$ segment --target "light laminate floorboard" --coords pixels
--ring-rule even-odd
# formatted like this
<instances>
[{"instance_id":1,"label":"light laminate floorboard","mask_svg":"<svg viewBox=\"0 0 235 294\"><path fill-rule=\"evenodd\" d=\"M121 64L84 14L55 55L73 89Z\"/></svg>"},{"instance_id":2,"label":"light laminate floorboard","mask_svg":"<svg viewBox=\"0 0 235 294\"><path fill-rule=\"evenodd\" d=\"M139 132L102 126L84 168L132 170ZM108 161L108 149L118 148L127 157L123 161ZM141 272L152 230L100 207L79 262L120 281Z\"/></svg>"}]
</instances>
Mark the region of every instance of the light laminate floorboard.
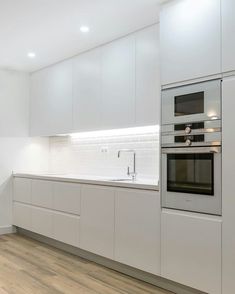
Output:
<instances>
[{"instance_id":1,"label":"light laminate floorboard","mask_svg":"<svg viewBox=\"0 0 235 294\"><path fill-rule=\"evenodd\" d=\"M73 255L23 236L15 234L0 236L0 294L59 294L63 293L70 294L146 294L172 294L172 293L153 286L91 262Z\"/></svg>"}]
</instances>

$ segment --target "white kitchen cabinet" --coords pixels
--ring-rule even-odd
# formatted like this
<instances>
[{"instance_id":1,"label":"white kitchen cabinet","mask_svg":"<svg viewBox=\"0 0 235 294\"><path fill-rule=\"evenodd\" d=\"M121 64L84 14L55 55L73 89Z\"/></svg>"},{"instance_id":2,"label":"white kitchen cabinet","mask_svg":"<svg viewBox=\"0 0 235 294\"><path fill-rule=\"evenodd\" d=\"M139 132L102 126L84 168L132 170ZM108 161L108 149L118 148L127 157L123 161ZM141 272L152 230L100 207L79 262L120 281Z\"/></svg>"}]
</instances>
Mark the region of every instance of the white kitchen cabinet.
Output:
<instances>
[{"instance_id":1,"label":"white kitchen cabinet","mask_svg":"<svg viewBox=\"0 0 235 294\"><path fill-rule=\"evenodd\" d=\"M133 34L124 38L115 41L101 48L102 52L102 107L101 116L103 128L119 128L131 126L135 125L135 38Z\"/></svg>"},{"instance_id":2,"label":"white kitchen cabinet","mask_svg":"<svg viewBox=\"0 0 235 294\"><path fill-rule=\"evenodd\" d=\"M150 273L160 275L160 217L161 219L160 210L160 194L156 191L143 191L133 190L117 189L115 199L115 251L114 255L116 261L123 263Z\"/></svg>"},{"instance_id":3,"label":"white kitchen cabinet","mask_svg":"<svg viewBox=\"0 0 235 294\"><path fill-rule=\"evenodd\" d=\"M74 183L53 182L53 193L54 197L53 202L53 209L64 212L78 215L80 214L81 194L81 185Z\"/></svg>"},{"instance_id":4,"label":"white kitchen cabinet","mask_svg":"<svg viewBox=\"0 0 235 294\"><path fill-rule=\"evenodd\" d=\"M31 207L28 205L21 203L17 202L13 202L13 225L23 228L27 230L31 230Z\"/></svg>"},{"instance_id":5,"label":"white kitchen cabinet","mask_svg":"<svg viewBox=\"0 0 235 294\"><path fill-rule=\"evenodd\" d=\"M136 101L136 113L135 124L140 126L149 125L154 125L159 124L160 114L160 56L159 52L160 48L159 39L159 24L155 25L147 28L136 33Z\"/></svg>"},{"instance_id":6,"label":"white kitchen cabinet","mask_svg":"<svg viewBox=\"0 0 235 294\"><path fill-rule=\"evenodd\" d=\"M47 208L53 208L53 202L54 204L53 197L53 182L44 180L32 180L32 205L34 205Z\"/></svg>"},{"instance_id":7,"label":"white kitchen cabinet","mask_svg":"<svg viewBox=\"0 0 235 294\"><path fill-rule=\"evenodd\" d=\"M13 199L16 201L30 204L31 202L31 181L30 179L20 178L15 178L13 183L14 183Z\"/></svg>"},{"instance_id":8,"label":"white kitchen cabinet","mask_svg":"<svg viewBox=\"0 0 235 294\"><path fill-rule=\"evenodd\" d=\"M31 76L31 89L30 93L31 97L31 111L30 118L31 128L30 132L32 136L36 136L43 135L48 136L58 134L69 133L72 129L72 102L73 94L72 71L72 60L68 60L49 67L34 73Z\"/></svg>"},{"instance_id":9,"label":"white kitchen cabinet","mask_svg":"<svg viewBox=\"0 0 235 294\"><path fill-rule=\"evenodd\" d=\"M79 247L79 217L77 216L67 214L59 212L53 212L53 238L64 243L77 247Z\"/></svg>"},{"instance_id":10,"label":"white kitchen cabinet","mask_svg":"<svg viewBox=\"0 0 235 294\"><path fill-rule=\"evenodd\" d=\"M235 69L235 60L234 56L235 48L235 17L234 19L235 11L235 1L233 0L222 0L222 53L222 70L223 72L234 71Z\"/></svg>"},{"instance_id":11,"label":"white kitchen cabinet","mask_svg":"<svg viewBox=\"0 0 235 294\"><path fill-rule=\"evenodd\" d=\"M73 131L88 131L97 129L101 128L101 111L102 107L101 102L102 102L101 97L101 49L97 48L77 56L73 60L73 87L74 91L73 96Z\"/></svg>"},{"instance_id":12,"label":"white kitchen cabinet","mask_svg":"<svg viewBox=\"0 0 235 294\"><path fill-rule=\"evenodd\" d=\"M211 216L204 216L199 214L170 211L163 211L162 214L161 243L161 272L163 277L196 289L206 292L206 293L221 294L221 254L222 250L221 245L221 232L222 222L220 218Z\"/></svg>"},{"instance_id":13,"label":"white kitchen cabinet","mask_svg":"<svg viewBox=\"0 0 235 294\"><path fill-rule=\"evenodd\" d=\"M110 188L94 186L82 186L81 199L81 208L80 231L80 247L83 249L105 257L113 259L114 241L114 189Z\"/></svg>"},{"instance_id":14,"label":"white kitchen cabinet","mask_svg":"<svg viewBox=\"0 0 235 294\"><path fill-rule=\"evenodd\" d=\"M223 250L222 253L223 267L222 265L223 273L223 294L235 293L234 279L235 275L235 226L234 228L235 220L235 207L234 186L235 164L235 158L234 154L235 146L235 137L233 132L234 120L235 98L235 77L234 77L224 79L222 86L222 106L223 124L222 126L223 130L222 143L223 147L222 156L222 175L223 173L222 182L222 207L223 223L222 246Z\"/></svg>"},{"instance_id":15,"label":"white kitchen cabinet","mask_svg":"<svg viewBox=\"0 0 235 294\"><path fill-rule=\"evenodd\" d=\"M32 215L31 218L31 230L36 233L43 235L50 238L53 238L53 212L47 209L37 207L33 207L32 205L31 210Z\"/></svg>"},{"instance_id":16,"label":"white kitchen cabinet","mask_svg":"<svg viewBox=\"0 0 235 294\"><path fill-rule=\"evenodd\" d=\"M201 1L189 0L175 0L164 4L161 11L160 20L160 35L161 57L161 75L162 85L194 79L221 73L221 13L220 0L205 0ZM231 11L231 18L233 16Z\"/></svg>"}]
</instances>

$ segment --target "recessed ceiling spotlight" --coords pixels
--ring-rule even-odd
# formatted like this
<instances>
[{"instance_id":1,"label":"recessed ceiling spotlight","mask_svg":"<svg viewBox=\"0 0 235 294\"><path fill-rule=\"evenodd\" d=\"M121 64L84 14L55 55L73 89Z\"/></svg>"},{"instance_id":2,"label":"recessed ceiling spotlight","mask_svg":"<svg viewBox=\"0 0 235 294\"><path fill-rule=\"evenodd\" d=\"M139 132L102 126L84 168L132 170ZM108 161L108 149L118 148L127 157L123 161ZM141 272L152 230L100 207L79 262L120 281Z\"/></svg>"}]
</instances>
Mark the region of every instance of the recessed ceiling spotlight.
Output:
<instances>
[{"instance_id":1,"label":"recessed ceiling spotlight","mask_svg":"<svg viewBox=\"0 0 235 294\"><path fill-rule=\"evenodd\" d=\"M87 26L81 26L80 29L81 32L84 33L88 33L90 30L91 29Z\"/></svg>"},{"instance_id":2,"label":"recessed ceiling spotlight","mask_svg":"<svg viewBox=\"0 0 235 294\"><path fill-rule=\"evenodd\" d=\"M29 52L28 55L28 57L32 59L36 57L36 54L33 52Z\"/></svg>"}]
</instances>

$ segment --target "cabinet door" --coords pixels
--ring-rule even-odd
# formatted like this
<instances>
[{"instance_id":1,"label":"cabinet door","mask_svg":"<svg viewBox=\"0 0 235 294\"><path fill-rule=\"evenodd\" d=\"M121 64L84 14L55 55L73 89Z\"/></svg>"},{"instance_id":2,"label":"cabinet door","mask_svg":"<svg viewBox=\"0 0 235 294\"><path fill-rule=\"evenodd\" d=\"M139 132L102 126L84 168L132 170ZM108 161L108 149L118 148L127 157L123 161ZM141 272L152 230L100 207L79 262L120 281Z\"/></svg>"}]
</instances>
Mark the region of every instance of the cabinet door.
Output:
<instances>
[{"instance_id":1,"label":"cabinet door","mask_svg":"<svg viewBox=\"0 0 235 294\"><path fill-rule=\"evenodd\" d=\"M31 181L30 179L18 178L14 178L14 186L13 197L15 201L31 204Z\"/></svg>"},{"instance_id":2,"label":"cabinet door","mask_svg":"<svg viewBox=\"0 0 235 294\"><path fill-rule=\"evenodd\" d=\"M90 51L86 53L82 54L77 57L73 59L73 87L74 91L73 96L73 119L74 123L73 127L74 131L86 131L93 130L101 128L101 62L101 49L99 48Z\"/></svg>"},{"instance_id":3,"label":"cabinet door","mask_svg":"<svg viewBox=\"0 0 235 294\"><path fill-rule=\"evenodd\" d=\"M160 114L160 72L159 41L159 23L146 29L139 31L136 35L136 125L144 126L145 125L154 125L159 124Z\"/></svg>"},{"instance_id":4,"label":"cabinet door","mask_svg":"<svg viewBox=\"0 0 235 294\"><path fill-rule=\"evenodd\" d=\"M235 11L235 1L233 0L222 0L222 71L225 72L235 70L235 60L234 56L235 48L235 17L234 19Z\"/></svg>"},{"instance_id":5,"label":"cabinet door","mask_svg":"<svg viewBox=\"0 0 235 294\"><path fill-rule=\"evenodd\" d=\"M32 180L32 205L34 205L47 208L53 208L53 182L48 181L44 180Z\"/></svg>"},{"instance_id":6,"label":"cabinet door","mask_svg":"<svg viewBox=\"0 0 235 294\"><path fill-rule=\"evenodd\" d=\"M104 128L117 128L133 126L135 122L135 37L132 35L110 43L102 47L102 123Z\"/></svg>"},{"instance_id":7,"label":"cabinet door","mask_svg":"<svg viewBox=\"0 0 235 294\"><path fill-rule=\"evenodd\" d=\"M31 135L35 136L42 135L49 135L61 134L71 132L72 128L72 61L68 60L34 73L31 76Z\"/></svg>"},{"instance_id":8,"label":"cabinet door","mask_svg":"<svg viewBox=\"0 0 235 294\"><path fill-rule=\"evenodd\" d=\"M162 61L161 76L163 85L207 76L220 73L221 71L221 21L220 0L205 0L201 1L189 0L177 0L164 4L161 13L160 37L161 53L161 63Z\"/></svg>"},{"instance_id":9,"label":"cabinet door","mask_svg":"<svg viewBox=\"0 0 235 294\"><path fill-rule=\"evenodd\" d=\"M83 249L105 257L113 259L114 237L114 190L110 188L106 188L94 186L82 186L81 201L81 223L80 230L81 228L80 245L82 249Z\"/></svg>"},{"instance_id":10,"label":"cabinet door","mask_svg":"<svg viewBox=\"0 0 235 294\"><path fill-rule=\"evenodd\" d=\"M31 207L32 215L32 224L31 228L33 232L43 235L50 238L53 238L53 212L49 210L43 208L35 207Z\"/></svg>"},{"instance_id":11,"label":"cabinet door","mask_svg":"<svg viewBox=\"0 0 235 294\"><path fill-rule=\"evenodd\" d=\"M27 230L31 230L31 208L29 205L21 204L23 203L14 202L13 205L13 223L14 225Z\"/></svg>"},{"instance_id":12,"label":"cabinet door","mask_svg":"<svg viewBox=\"0 0 235 294\"><path fill-rule=\"evenodd\" d=\"M53 182L54 202L53 207L55 210L62 211L68 213L75 214L79 215L80 213L81 191L81 187L79 184L69 183L65 183L55 182L54 184Z\"/></svg>"},{"instance_id":13,"label":"cabinet door","mask_svg":"<svg viewBox=\"0 0 235 294\"><path fill-rule=\"evenodd\" d=\"M162 257L161 264L162 266L161 271L163 277L185 285L208 293L221 294L221 220L215 217L210 217L188 213L183 214L179 212L166 211L162 213L162 242L161 251Z\"/></svg>"},{"instance_id":14,"label":"cabinet door","mask_svg":"<svg viewBox=\"0 0 235 294\"><path fill-rule=\"evenodd\" d=\"M128 190L116 189L115 208L115 260L117 261L137 268L154 274L160 274L160 197L159 192L152 192L133 190Z\"/></svg>"},{"instance_id":15,"label":"cabinet door","mask_svg":"<svg viewBox=\"0 0 235 294\"><path fill-rule=\"evenodd\" d=\"M222 100L223 130L222 143L223 147L222 158L222 193L223 197L222 197L223 233L222 237L223 259L223 294L227 294L234 293L235 261L235 229L234 225L235 221L235 215L234 211L235 207L234 186L235 164L235 158L234 154L235 146L235 137L233 133L235 101L235 77L224 79L222 86L223 91Z\"/></svg>"},{"instance_id":16,"label":"cabinet door","mask_svg":"<svg viewBox=\"0 0 235 294\"><path fill-rule=\"evenodd\" d=\"M77 247L79 246L79 217L59 212L53 212L53 238L64 243Z\"/></svg>"}]
</instances>

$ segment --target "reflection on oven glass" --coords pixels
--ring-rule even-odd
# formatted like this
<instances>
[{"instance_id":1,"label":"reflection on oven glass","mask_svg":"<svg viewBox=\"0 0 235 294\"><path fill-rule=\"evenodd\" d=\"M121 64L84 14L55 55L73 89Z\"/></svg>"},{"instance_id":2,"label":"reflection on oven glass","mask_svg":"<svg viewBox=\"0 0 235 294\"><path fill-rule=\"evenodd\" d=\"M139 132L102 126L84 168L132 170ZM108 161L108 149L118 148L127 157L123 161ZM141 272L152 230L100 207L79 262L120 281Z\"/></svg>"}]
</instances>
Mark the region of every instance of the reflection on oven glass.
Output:
<instances>
[{"instance_id":1,"label":"reflection on oven glass","mask_svg":"<svg viewBox=\"0 0 235 294\"><path fill-rule=\"evenodd\" d=\"M199 154L167 154L167 191L177 192L198 194L207 195L214 195L214 177L213 173L214 155L209 153L203 153Z\"/></svg>"}]
</instances>

